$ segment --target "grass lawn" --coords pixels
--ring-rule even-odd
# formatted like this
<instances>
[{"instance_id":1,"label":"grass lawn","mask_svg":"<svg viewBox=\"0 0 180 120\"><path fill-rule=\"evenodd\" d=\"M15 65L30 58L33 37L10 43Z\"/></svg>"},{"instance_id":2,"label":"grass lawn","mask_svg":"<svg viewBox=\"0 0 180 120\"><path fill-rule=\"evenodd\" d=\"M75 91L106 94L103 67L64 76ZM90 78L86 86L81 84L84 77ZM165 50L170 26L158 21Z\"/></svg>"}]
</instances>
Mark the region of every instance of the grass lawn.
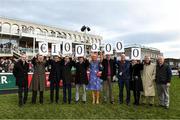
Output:
<instances>
[{"instance_id":1,"label":"grass lawn","mask_svg":"<svg viewBox=\"0 0 180 120\"><path fill-rule=\"evenodd\" d=\"M139 119L141 118L146 119L171 119L176 118L176 119L180 118L180 79L176 77L173 77L173 79L171 83L170 92L170 108L167 110L163 108L157 106L158 104L157 98L154 100L156 101L155 106L151 107L147 105L143 106L141 105L137 107L136 107L132 104L133 102L133 97L131 97L131 104L130 106L124 105L126 104L120 105L118 103L118 88L117 84L115 84L113 90L115 97L115 104L113 105L108 103L106 104L93 105L91 102L91 95L89 91L87 96L88 102L85 104L81 103L75 104L74 101L75 91L73 88L73 101L71 105L67 104L62 104L62 88L60 91L60 103L58 104L49 104L49 91L45 91L45 103L42 105L37 102L37 104L33 106L30 102L31 98L31 93L29 93L28 103L24 106L21 108L18 107L17 103L17 94L4 95L0 95L0 118L3 119L7 118L16 119L22 118L23 119L29 118L33 119L37 118L58 119L60 118L65 119L79 119L77 118L84 119L110 119L114 118L119 119L134 119L132 118Z\"/></svg>"}]
</instances>

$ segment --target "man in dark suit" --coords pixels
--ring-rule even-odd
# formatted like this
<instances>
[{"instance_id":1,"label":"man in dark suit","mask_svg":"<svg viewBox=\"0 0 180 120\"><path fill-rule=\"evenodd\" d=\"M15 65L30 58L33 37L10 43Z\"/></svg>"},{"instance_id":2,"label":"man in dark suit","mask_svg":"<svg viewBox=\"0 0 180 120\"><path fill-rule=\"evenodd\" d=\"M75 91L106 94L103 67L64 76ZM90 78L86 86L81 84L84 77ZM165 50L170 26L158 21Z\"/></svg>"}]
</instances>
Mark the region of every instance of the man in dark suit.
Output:
<instances>
[{"instance_id":1,"label":"man in dark suit","mask_svg":"<svg viewBox=\"0 0 180 120\"><path fill-rule=\"evenodd\" d=\"M129 61L126 60L125 54L121 54L121 60L116 62L117 66L118 72L118 77L119 93L119 103L122 104L123 102L123 90L125 85L126 89L126 94L127 92L126 100L126 104L129 105L130 105L130 84L129 86L130 82L129 84L131 78L130 75L131 71L129 70L131 70L131 66Z\"/></svg>"},{"instance_id":2,"label":"man in dark suit","mask_svg":"<svg viewBox=\"0 0 180 120\"><path fill-rule=\"evenodd\" d=\"M72 80L72 76L71 71L73 65L74 67L74 62L71 60L70 60L69 56L65 56L64 60L62 62L62 73L63 87L63 102L66 103L67 101L66 89L67 91L68 89L68 102L70 105L71 101L71 93L72 95L71 90L71 86L72 88L71 84Z\"/></svg>"},{"instance_id":3,"label":"man in dark suit","mask_svg":"<svg viewBox=\"0 0 180 120\"><path fill-rule=\"evenodd\" d=\"M26 61L26 57L28 57L24 54L23 54L18 62L16 63L15 64L13 71L13 75L15 76L16 80L16 84L18 87L19 104L20 107L24 104L26 103L28 95L28 76L29 66L27 62ZM24 95L23 97L23 93L24 91Z\"/></svg>"},{"instance_id":4,"label":"man in dark suit","mask_svg":"<svg viewBox=\"0 0 180 120\"><path fill-rule=\"evenodd\" d=\"M111 104L115 103L114 102L114 99L112 91L112 81L113 77L116 73L115 61L112 59L111 60L111 55L107 54L109 55L106 55L106 59L104 59L101 55L101 63L103 68L102 73L101 79L103 80L103 88L104 98L104 102L107 102L108 97L109 99Z\"/></svg>"},{"instance_id":5,"label":"man in dark suit","mask_svg":"<svg viewBox=\"0 0 180 120\"><path fill-rule=\"evenodd\" d=\"M59 99L59 83L62 78L62 67L61 62L59 56L54 56L54 60L50 59L48 61L48 65L49 65L51 66L49 78L50 84L50 100L52 104L54 100L54 88L56 91L56 95L55 100L56 98L56 103L58 103Z\"/></svg>"}]
</instances>

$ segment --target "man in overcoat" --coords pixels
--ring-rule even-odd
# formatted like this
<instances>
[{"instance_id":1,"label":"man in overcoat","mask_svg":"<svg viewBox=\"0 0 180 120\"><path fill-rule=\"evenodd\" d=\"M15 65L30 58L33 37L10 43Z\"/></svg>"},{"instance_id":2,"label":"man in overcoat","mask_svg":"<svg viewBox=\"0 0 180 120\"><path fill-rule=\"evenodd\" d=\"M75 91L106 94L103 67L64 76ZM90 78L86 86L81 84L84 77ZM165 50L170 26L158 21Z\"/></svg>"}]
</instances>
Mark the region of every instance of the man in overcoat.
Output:
<instances>
[{"instance_id":1,"label":"man in overcoat","mask_svg":"<svg viewBox=\"0 0 180 120\"><path fill-rule=\"evenodd\" d=\"M142 103L145 104L146 104L146 100L151 107L154 103L155 91L155 82L156 68L155 64L151 63L150 58L149 56L145 56L144 61L143 69L141 75L143 86L143 93L141 97L142 99Z\"/></svg>"},{"instance_id":2,"label":"man in overcoat","mask_svg":"<svg viewBox=\"0 0 180 120\"><path fill-rule=\"evenodd\" d=\"M20 59L17 63L16 62L14 67L13 70L13 75L15 76L16 80L16 84L18 87L19 105L20 107L24 104L26 103L28 95L28 76L29 66L27 62L26 61L27 56L24 54L22 54ZM24 91L24 95L23 97L23 93Z\"/></svg>"}]
</instances>

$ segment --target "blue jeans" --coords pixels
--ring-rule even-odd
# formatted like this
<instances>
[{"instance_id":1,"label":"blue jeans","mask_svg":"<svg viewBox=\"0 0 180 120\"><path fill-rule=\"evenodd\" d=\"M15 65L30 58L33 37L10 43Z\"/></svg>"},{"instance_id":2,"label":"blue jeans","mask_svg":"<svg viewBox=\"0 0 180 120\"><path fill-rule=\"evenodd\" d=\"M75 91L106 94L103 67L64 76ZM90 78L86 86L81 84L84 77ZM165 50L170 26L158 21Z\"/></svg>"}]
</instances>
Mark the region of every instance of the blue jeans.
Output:
<instances>
[{"instance_id":1,"label":"blue jeans","mask_svg":"<svg viewBox=\"0 0 180 120\"><path fill-rule=\"evenodd\" d=\"M130 80L125 80L119 79L118 83L119 87L119 102L122 103L123 103L123 94L124 84L126 88L126 95L127 93L126 99L126 103L129 104L130 102L130 90L129 86L130 88L129 81Z\"/></svg>"},{"instance_id":2,"label":"blue jeans","mask_svg":"<svg viewBox=\"0 0 180 120\"><path fill-rule=\"evenodd\" d=\"M71 83L67 84L63 84L63 102L66 103L67 102L66 91L67 89L68 91L68 102L71 103Z\"/></svg>"}]
</instances>

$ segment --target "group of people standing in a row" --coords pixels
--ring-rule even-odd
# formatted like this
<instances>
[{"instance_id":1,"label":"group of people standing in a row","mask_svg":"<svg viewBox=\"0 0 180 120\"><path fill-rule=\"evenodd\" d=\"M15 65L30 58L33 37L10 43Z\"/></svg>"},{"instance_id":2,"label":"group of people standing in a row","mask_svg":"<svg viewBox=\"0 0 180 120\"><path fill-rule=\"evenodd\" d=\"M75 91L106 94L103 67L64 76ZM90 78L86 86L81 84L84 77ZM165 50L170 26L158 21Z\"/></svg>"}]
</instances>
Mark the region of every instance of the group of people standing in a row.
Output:
<instances>
[{"instance_id":1,"label":"group of people standing in a row","mask_svg":"<svg viewBox=\"0 0 180 120\"><path fill-rule=\"evenodd\" d=\"M169 66L164 63L164 58L161 56L158 57L157 64L151 63L150 57L146 56L145 57L142 63L138 60L134 60L130 61L126 60L125 54L121 54L121 59L117 61L117 58L112 59L110 54L105 56L100 52L100 59L98 59L98 54L94 52L91 56L91 60L81 57L72 59L67 56L62 59L58 56L54 56L53 59L47 58L45 59L43 55L38 55L32 59L32 63L34 67L34 72L30 88L32 91L32 103L35 104L36 102L37 94L39 91L39 102L43 105L43 93L45 89L45 70L46 66L51 66L49 78L50 84L50 102L53 103L55 97L55 102L58 103L59 101L59 83L62 79L63 83L63 103L71 103L72 97L72 83L72 76L71 71L72 67L76 67L75 84L76 92L75 97L75 101L77 104L80 100L79 90L81 86L83 90L82 99L82 103L86 103L86 90L92 90L92 104L100 104L100 91L103 90L103 102L109 102L114 105L114 98L112 82L115 77L119 78L118 79L119 91L119 104L123 104L123 90L125 85L126 91L126 104L130 106L130 90L133 90L134 100L134 105L139 105L140 98L142 99L142 103L145 104L146 100L151 107L154 104L155 90L157 87L157 91L159 99L159 103L161 107L169 108L169 88L172 74ZM14 65L13 73L16 78L16 82L18 87L19 107L26 103L28 94L28 64L26 61L26 56L27 55L23 54L18 62ZM53 94L55 90L55 95ZM156 82L156 87L155 86Z\"/></svg>"}]
</instances>

